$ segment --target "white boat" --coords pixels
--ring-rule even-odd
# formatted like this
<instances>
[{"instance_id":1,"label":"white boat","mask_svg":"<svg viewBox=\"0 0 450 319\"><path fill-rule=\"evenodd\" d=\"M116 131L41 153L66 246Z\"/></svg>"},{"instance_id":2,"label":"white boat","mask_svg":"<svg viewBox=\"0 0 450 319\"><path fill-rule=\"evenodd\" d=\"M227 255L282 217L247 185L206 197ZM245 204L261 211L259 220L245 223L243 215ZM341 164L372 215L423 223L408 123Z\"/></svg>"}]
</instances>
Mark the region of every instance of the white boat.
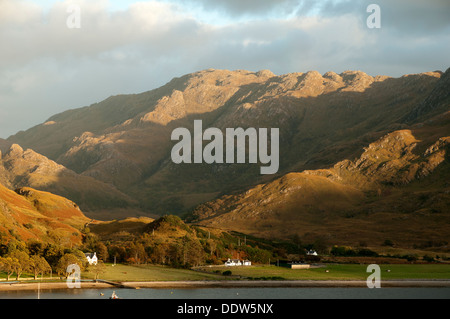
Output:
<instances>
[{"instance_id":1,"label":"white boat","mask_svg":"<svg viewBox=\"0 0 450 319\"><path fill-rule=\"evenodd\" d=\"M111 299L120 299L115 292L114 290L110 298Z\"/></svg>"}]
</instances>

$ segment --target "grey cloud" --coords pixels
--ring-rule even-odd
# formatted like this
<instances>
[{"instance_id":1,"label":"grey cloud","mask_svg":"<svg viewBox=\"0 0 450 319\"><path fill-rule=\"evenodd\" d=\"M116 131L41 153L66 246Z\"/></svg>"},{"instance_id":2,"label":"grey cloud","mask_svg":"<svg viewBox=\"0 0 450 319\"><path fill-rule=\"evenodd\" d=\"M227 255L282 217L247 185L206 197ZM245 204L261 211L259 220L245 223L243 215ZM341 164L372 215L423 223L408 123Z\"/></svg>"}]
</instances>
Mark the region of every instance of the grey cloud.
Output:
<instances>
[{"instance_id":1,"label":"grey cloud","mask_svg":"<svg viewBox=\"0 0 450 319\"><path fill-rule=\"evenodd\" d=\"M404 36L423 34L428 34L431 32L443 32L450 27L450 2L447 0L430 0L426 1L420 0L398 0L394 1L388 0L344 0L340 1L330 0L317 1L307 0L301 0L303 4L307 4L318 12L321 16L330 17L348 14L352 14L360 18L364 22L369 14L366 10L369 4L376 4L380 6L381 12L382 27L387 28ZM300 10L297 14L302 15L306 13Z\"/></svg>"},{"instance_id":2,"label":"grey cloud","mask_svg":"<svg viewBox=\"0 0 450 319\"><path fill-rule=\"evenodd\" d=\"M325 17L334 17L346 15L353 15L359 18L361 24L365 24L368 14L366 10L369 4L376 4L380 6L382 14L382 26L388 28L393 32L398 32L400 36L407 36L425 34L432 32L447 32L450 25L450 2L446 0L395 0L300 0L164 0L170 2L200 6L207 11L219 11L233 17L249 16L255 18L264 18L275 12L285 17L292 13L300 17L316 14Z\"/></svg>"},{"instance_id":3,"label":"grey cloud","mask_svg":"<svg viewBox=\"0 0 450 319\"><path fill-rule=\"evenodd\" d=\"M243 16L264 17L271 13L276 12L287 15L294 12L299 16L306 16L312 14L318 14L322 16L336 16L352 14L360 17L361 21L365 20L368 15L366 11L367 6L372 3L377 4L381 7L383 17L383 21L385 26L399 29L403 32L420 31L427 32L430 30L438 30L450 26L450 2L447 0L398 0L394 1L390 0L164 0L167 1L200 6L207 11L220 11L231 16Z\"/></svg>"},{"instance_id":4,"label":"grey cloud","mask_svg":"<svg viewBox=\"0 0 450 319\"><path fill-rule=\"evenodd\" d=\"M297 8L299 4L299 0L174 0L174 2L183 3L183 4L188 3L192 5L200 5L203 9L213 11L219 11L232 16L264 16L276 12L283 14L288 14L294 12Z\"/></svg>"}]
</instances>

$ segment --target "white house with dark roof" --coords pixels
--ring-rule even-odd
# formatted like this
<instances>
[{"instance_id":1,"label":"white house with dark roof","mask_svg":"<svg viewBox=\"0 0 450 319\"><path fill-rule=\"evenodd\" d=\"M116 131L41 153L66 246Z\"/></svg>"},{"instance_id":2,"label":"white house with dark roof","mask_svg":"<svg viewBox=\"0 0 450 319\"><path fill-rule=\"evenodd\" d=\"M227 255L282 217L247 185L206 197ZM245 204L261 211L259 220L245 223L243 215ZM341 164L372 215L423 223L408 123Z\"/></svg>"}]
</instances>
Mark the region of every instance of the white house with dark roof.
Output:
<instances>
[{"instance_id":1,"label":"white house with dark roof","mask_svg":"<svg viewBox=\"0 0 450 319\"><path fill-rule=\"evenodd\" d=\"M98 261L98 259L95 252L93 253L85 253L86 258L89 264L92 265L97 265Z\"/></svg>"},{"instance_id":2,"label":"white house with dark roof","mask_svg":"<svg viewBox=\"0 0 450 319\"><path fill-rule=\"evenodd\" d=\"M318 256L317 252L314 250L308 250L306 254L309 256Z\"/></svg>"},{"instance_id":3,"label":"white house with dark roof","mask_svg":"<svg viewBox=\"0 0 450 319\"><path fill-rule=\"evenodd\" d=\"M227 266L249 266L251 265L251 261L247 260L242 261L238 259L228 259L225 263L224 265Z\"/></svg>"}]
</instances>

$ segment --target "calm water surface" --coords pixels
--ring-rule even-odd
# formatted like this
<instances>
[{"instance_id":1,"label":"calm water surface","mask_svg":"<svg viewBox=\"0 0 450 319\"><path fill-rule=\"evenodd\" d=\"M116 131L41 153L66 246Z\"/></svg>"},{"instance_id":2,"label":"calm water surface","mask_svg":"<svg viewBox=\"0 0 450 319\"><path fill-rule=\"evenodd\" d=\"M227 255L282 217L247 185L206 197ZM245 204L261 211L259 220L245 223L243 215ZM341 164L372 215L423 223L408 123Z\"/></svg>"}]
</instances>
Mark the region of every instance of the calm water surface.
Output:
<instances>
[{"instance_id":1,"label":"calm water surface","mask_svg":"<svg viewBox=\"0 0 450 319\"><path fill-rule=\"evenodd\" d=\"M127 299L450 299L450 288L382 288L378 289L358 288L212 288L190 289L158 289L145 288L141 289L77 289L51 290L41 291L39 295L39 299L109 299L114 290L120 298ZM0 292L0 299L38 299L38 291L15 291L13 292Z\"/></svg>"}]
</instances>

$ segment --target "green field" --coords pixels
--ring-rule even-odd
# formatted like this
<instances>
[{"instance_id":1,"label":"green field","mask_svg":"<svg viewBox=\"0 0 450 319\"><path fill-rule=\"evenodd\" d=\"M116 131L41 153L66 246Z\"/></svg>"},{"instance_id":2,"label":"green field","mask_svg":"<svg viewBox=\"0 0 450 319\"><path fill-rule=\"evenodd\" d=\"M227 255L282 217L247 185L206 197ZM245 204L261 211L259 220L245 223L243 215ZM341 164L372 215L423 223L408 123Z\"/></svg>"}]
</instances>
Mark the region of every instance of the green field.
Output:
<instances>
[{"instance_id":1,"label":"green field","mask_svg":"<svg viewBox=\"0 0 450 319\"><path fill-rule=\"evenodd\" d=\"M366 280L370 273L366 272L368 265L350 264L329 264L322 268L318 268L298 270L294 270L289 268L272 266L230 267L222 267L215 270L231 270L233 275L249 278L258 279L282 278L288 280ZM450 279L450 264L393 264L391 265L380 265L381 271L381 278L386 280L393 279Z\"/></svg>"},{"instance_id":2,"label":"green field","mask_svg":"<svg viewBox=\"0 0 450 319\"><path fill-rule=\"evenodd\" d=\"M115 281L174 281L217 280L224 279L223 276L215 274L199 272L187 269L178 269L169 267L154 265L141 265L137 266L129 265L117 264L113 266L110 264L106 264L106 272L98 277L101 279ZM82 278L93 278L93 275L88 273L82 273Z\"/></svg>"},{"instance_id":3,"label":"green field","mask_svg":"<svg viewBox=\"0 0 450 319\"><path fill-rule=\"evenodd\" d=\"M114 266L108 264L106 268L106 272L99 277L102 279L116 281L184 281L207 280L236 280L240 279L263 280L279 279L292 280L366 280L370 273L366 273L367 265L351 264L329 264L322 268L299 270L294 270L289 268L263 265L259 266L241 267L206 267L198 271L183 269L177 269L168 267L152 265L143 265L139 266L125 265L118 264ZM394 264L390 265L381 265L381 280L406 279L450 279L450 264ZM232 276L223 276L222 272L230 269ZM92 275L88 273L83 273L83 278L92 278Z\"/></svg>"}]
</instances>

